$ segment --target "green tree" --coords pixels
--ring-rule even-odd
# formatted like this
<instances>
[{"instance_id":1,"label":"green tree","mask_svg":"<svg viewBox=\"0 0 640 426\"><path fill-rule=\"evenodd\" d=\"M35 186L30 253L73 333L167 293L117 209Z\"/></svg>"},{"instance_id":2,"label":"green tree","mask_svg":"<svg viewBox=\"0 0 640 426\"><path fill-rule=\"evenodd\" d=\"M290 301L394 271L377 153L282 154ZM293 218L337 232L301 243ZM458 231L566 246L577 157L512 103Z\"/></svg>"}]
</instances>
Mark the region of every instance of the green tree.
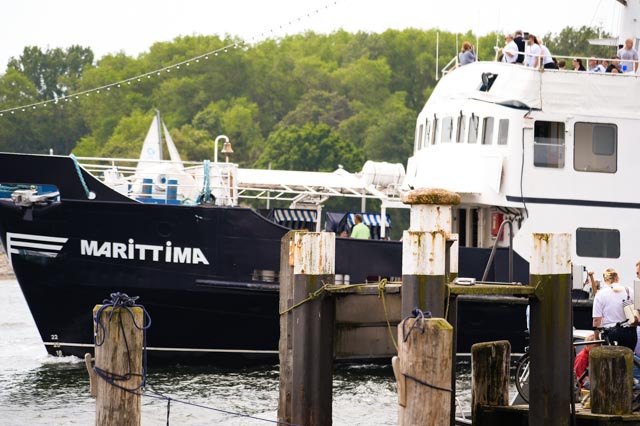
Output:
<instances>
[{"instance_id":1,"label":"green tree","mask_svg":"<svg viewBox=\"0 0 640 426\"><path fill-rule=\"evenodd\" d=\"M344 96L336 93L316 90L311 90L304 94L295 109L289 112L283 119L281 123L286 126L291 125L295 125L300 127L307 123L317 124L322 123L326 124L333 128L337 128L342 121L348 118L352 115L348 99Z\"/></svg>"},{"instance_id":2,"label":"green tree","mask_svg":"<svg viewBox=\"0 0 640 426\"><path fill-rule=\"evenodd\" d=\"M341 139L338 134L325 124L314 125L309 123L302 127L292 126L279 128L269 136L264 151L256 163L256 167L267 168L270 163L272 168L277 169L309 171L333 171L341 165L346 169L351 171L360 170L364 161L363 153L351 143Z\"/></svg>"},{"instance_id":3,"label":"green tree","mask_svg":"<svg viewBox=\"0 0 640 426\"><path fill-rule=\"evenodd\" d=\"M74 87L76 81L82 77L84 71L92 66L94 57L93 53L90 48L74 45L65 50L59 48L43 50L36 46L28 46L24 48L22 55L18 58L9 59L8 67L22 72L34 84L38 91L40 99L55 99L66 95L70 88Z\"/></svg>"},{"instance_id":4,"label":"green tree","mask_svg":"<svg viewBox=\"0 0 640 426\"><path fill-rule=\"evenodd\" d=\"M398 92L385 101L382 110L377 113L377 119L373 125L366 130L365 143L365 151L367 154L367 159L397 163L405 163L412 151L412 141L414 132L415 122L417 114L405 106L404 99L406 95L404 92Z\"/></svg>"},{"instance_id":5,"label":"green tree","mask_svg":"<svg viewBox=\"0 0 640 426\"><path fill-rule=\"evenodd\" d=\"M609 34L600 32L597 28L583 26L579 28L566 27L557 34L547 33L543 39L553 55L589 57L593 55L602 58L607 58L617 53L617 46L612 47L591 45L589 39L610 38Z\"/></svg>"},{"instance_id":6,"label":"green tree","mask_svg":"<svg viewBox=\"0 0 640 426\"><path fill-rule=\"evenodd\" d=\"M138 158L140 154L145 137L153 118L153 113L143 113L142 111L136 110L129 116L122 118L116 127L112 135L107 142L101 149L100 156L122 158Z\"/></svg>"}]
</instances>

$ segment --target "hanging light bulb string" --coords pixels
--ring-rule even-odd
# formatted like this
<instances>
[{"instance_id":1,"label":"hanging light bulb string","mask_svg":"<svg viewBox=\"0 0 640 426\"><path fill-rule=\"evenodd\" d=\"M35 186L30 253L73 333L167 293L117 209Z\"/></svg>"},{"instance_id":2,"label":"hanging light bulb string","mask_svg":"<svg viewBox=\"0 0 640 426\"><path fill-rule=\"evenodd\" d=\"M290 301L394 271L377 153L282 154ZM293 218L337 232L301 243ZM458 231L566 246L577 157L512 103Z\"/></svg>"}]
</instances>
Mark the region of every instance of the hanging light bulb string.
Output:
<instances>
[{"instance_id":1,"label":"hanging light bulb string","mask_svg":"<svg viewBox=\"0 0 640 426\"><path fill-rule=\"evenodd\" d=\"M75 99L78 100L82 97L87 97L94 93L98 94L102 91L111 91L111 89L119 88L125 85L129 85L134 82L140 82L144 79L149 79L154 76L160 76L173 70L178 70L183 66L189 66L193 62L198 62L202 59L207 60L212 56L217 56L221 53L228 53L230 49L235 49L249 45L242 41L228 44L224 46L200 55L151 71L116 82L58 97L51 99L36 102L16 107L0 110L0 117L26 111L35 110L40 107L45 107L51 104L57 105L64 102L71 102ZM291 26L306 19L310 19L324 10L328 10L331 7L337 5L339 0L335 0L328 4L289 21L286 25ZM259 36L263 38L267 35L275 35L276 31L284 29L285 25L280 25L265 31L261 32ZM257 41L255 36L251 38L253 44Z\"/></svg>"}]
</instances>

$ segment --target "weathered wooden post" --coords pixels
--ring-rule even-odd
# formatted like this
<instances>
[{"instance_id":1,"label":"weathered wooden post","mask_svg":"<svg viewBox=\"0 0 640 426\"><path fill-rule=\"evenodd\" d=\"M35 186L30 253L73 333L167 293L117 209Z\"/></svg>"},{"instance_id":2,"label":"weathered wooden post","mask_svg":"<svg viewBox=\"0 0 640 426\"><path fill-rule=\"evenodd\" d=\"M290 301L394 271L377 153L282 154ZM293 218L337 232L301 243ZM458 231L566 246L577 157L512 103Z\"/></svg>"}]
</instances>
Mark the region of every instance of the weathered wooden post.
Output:
<instances>
[{"instance_id":1,"label":"weathered wooden post","mask_svg":"<svg viewBox=\"0 0 640 426\"><path fill-rule=\"evenodd\" d=\"M620 415L632 413L633 381L632 373L633 367L633 353L629 348L618 346L603 346L592 348L589 353L589 373L591 408L593 414Z\"/></svg>"},{"instance_id":2,"label":"weathered wooden post","mask_svg":"<svg viewBox=\"0 0 640 426\"><path fill-rule=\"evenodd\" d=\"M128 307L133 316L125 308L108 306L102 310L99 320L102 326L97 326L94 320L94 331L96 335L96 342L104 342L95 346L95 368L111 379L117 377L116 381L118 388L101 377L97 377L96 390L96 425L100 426L115 425L141 425L141 397L139 388L142 381L142 365L143 331L135 325L142 326L144 322L143 317L143 309L139 307ZM94 319L102 306L98 304L93 311ZM132 389L132 393L120 388Z\"/></svg>"},{"instance_id":3,"label":"weathered wooden post","mask_svg":"<svg viewBox=\"0 0 640 426\"><path fill-rule=\"evenodd\" d=\"M403 196L403 203L411 205L410 216L410 229L403 232L403 262L402 271L403 275L402 294L402 317L408 316L414 308L418 307L423 311L430 311L434 317L445 317L445 299L446 243L451 234L452 206L459 204L460 198L458 194L444 190L436 189L417 189L409 192Z\"/></svg>"},{"instance_id":4,"label":"weathered wooden post","mask_svg":"<svg viewBox=\"0 0 640 426\"><path fill-rule=\"evenodd\" d=\"M472 396L472 424L476 426L491 425L482 422L482 417L478 416L480 406L509 406L509 391L511 346L508 341L492 342L480 343L472 345L471 352Z\"/></svg>"},{"instance_id":5,"label":"weathered wooden post","mask_svg":"<svg viewBox=\"0 0 640 426\"><path fill-rule=\"evenodd\" d=\"M535 297L531 299L530 338L531 368L529 388L530 398L529 425L546 425L550 418L557 426L569 426L571 419L570 412L571 394L573 374L572 361L572 341L571 264L571 234L545 234L535 233L533 237L533 250L531 255L529 284L535 287Z\"/></svg>"},{"instance_id":6,"label":"weathered wooden post","mask_svg":"<svg viewBox=\"0 0 640 426\"><path fill-rule=\"evenodd\" d=\"M292 374L293 362L292 339L292 324L293 314L289 312L280 316L279 363L280 364L279 389L278 420L284 423L291 423L291 400L292 392L290 379ZM289 231L281 240L280 269L279 312L286 312L293 304L293 248L295 241L295 234L302 231Z\"/></svg>"},{"instance_id":7,"label":"weathered wooden post","mask_svg":"<svg viewBox=\"0 0 640 426\"><path fill-rule=\"evenodd\" d=\"M293 241L288 233L282 240L284 254L286 246L291 248L287 255L294 272L281 277L281 305L286 304L287 308L281 312L281 326L287 329L288 333L280 336L280 359L290 362L289 376L285 378L288 382L281 390L280 405L290 400L290 407L279 406L278 413L280 421L296 424L318 426L330 425L332 421L333 336L334 332L335 304L333 298L325 293L317 292L326 284L333 284L335 280L335 234L323 232L319 233L297 233L293 234ZM288 370L288 366L281 367L281 383Z\"/></svg>"},{"instance_id":8,"label":"weathered wooden post","mask_svg":"<svg viewBox=\"0 0 640 426\"><path fill-rule=\"evenodd\" d=\"M411 426L418 425L425 426L446 425L450 424L452 392L450 385L452 366L452 351L453 329L444 319L438 318L427 319L421 318L407 318L398 325L398 356L394 357L392 361L394 374L398 384L398 426Z\"/></svg>"}]
</instances>

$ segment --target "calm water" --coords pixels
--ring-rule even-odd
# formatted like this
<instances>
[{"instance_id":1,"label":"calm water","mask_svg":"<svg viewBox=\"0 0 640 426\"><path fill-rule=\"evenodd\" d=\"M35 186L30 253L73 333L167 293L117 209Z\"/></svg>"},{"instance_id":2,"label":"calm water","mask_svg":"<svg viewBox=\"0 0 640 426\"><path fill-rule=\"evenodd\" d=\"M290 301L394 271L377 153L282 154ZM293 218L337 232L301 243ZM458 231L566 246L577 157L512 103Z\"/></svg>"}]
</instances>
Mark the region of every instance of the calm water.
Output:
<instances>
[{"instance_id":1,"label":"calm water","mask_svg":"<svg viewBox=\"0 0 640 426\"><path fill-rule=\"evenodd\" d=\"M16 281L0 281L0 425L88 425L94 423L95 402L88 394L89 380L83 360L74 357L56 358L46 354L19 287ZM274 366L237 370L225 370L213 367L193 367L179 366L156 368L150 364L148 383L156 391L178 399L205 406L262 418L272 422L249 419L173 402L170 413L170 424L209 425L275 425L278 397L278 366ZM338 366L334 375L333 425L392 425L397 423L397 400L395 380L389 366L359 365L355 366ZM142 413L143 425L164 425L167 421L166 402L144 396ZM458 397L463 406L468 406L470 400L468 363L459 363Z\"/></svg>"}]
</instances>

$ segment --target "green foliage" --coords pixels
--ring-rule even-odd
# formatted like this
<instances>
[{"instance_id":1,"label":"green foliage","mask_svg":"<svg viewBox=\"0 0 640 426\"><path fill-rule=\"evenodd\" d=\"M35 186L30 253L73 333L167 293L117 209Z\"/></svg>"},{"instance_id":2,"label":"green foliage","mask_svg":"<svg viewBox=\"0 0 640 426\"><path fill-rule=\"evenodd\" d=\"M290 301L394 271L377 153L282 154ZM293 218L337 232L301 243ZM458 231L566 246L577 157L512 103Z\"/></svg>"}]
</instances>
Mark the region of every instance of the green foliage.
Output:
<instances>
[{"instance_id":1,"label":"green foliage","mask_svg":"<svg viewBox=\"0 0 640 426\"><path fill-rule=\"evenodd\" d=\"M568 56L589 57L594 55L600 58L608 58L617 53L617 47L599 46L590 45L588 39L606 38L611 37L606 33L598 34L600 33L594 28L583 26L578 29L571 27L567 27L557 34L553 34L549 33L544 36L544 41L553 55Z\"/></svg>"},{"instance_id":2,"label":"green foliage","mask_svg":"<svg viewBox=\"0 0 640 426\"><path fill-rule=\"evenodd\" d=\"M333 171L341 166L350 171L357 171L361 169L364 159L362 152L351 143L340 138L338 134L325 124L316 125L309 123L302 127L292 126L279 128L268 137L266 148L255 164L259 167L266 168L270 165L274 169L309 171Z\"/></svg>"},{"instance_id":3,"label":"green foliage","mask_svg":"<svg viewBox=\"0 0 640 426\"><path fill-rule=\"evenodd\" d=\"M93 52L89 48L73 45L65 51L60 48L48 49L43 52L39 47L33 46L25 47L22 54L19 58L10 58L8 67L21 72L34 84L38 91L41 100L52 99L64 96L68 93L69 88L73 89L76 81L82 77L84 69L93 65Z\"/></svg>"},{"instance_id":4,"label":"green foliage","mask_svg":"<svg viewBox=\"0 0 640 426\"><path fill-rule=\"evenodd\" d=\"M0 108L8 108L101 87L99 92L69 98L48 106L0 117L0 150L44 153L51 149L61 154L130 156L137 157L155 109L159 109L183 158L198 161L214 156L214 140L220 134L228 135L234 151L230 159L245 167L276 165L299 170L333 170L340 164L353 171L361 169L365 159L405 163L411 152L416 117L436 85L436 63L441 68L457 55L459 45L466 40L474 45L481 60L494 60L496 42L504 42L493 33L478 38L471 32L458 35L442 31L407 29L374 33L337 31L331 34L302 33L239 48L230 48L187 63L183 61L230 45L239 40L228 36L187 36L153 44L148 51L134 58L121 53L105 55L95 63L91 50L80 46L48 49L27 46L19 58L12 58L4 75L0 76ZM578 29L566 28L556 35L548 33L544 38L553 54L611 56L613 49L589 46L587 40L598 36L596 29L584 27ZM147 76L143 74L180 62L180 68L165 69ZM439 37L439 58L435 53ZM121 82L107 90L104 86Z\"/></svg>"}]
</instances>

